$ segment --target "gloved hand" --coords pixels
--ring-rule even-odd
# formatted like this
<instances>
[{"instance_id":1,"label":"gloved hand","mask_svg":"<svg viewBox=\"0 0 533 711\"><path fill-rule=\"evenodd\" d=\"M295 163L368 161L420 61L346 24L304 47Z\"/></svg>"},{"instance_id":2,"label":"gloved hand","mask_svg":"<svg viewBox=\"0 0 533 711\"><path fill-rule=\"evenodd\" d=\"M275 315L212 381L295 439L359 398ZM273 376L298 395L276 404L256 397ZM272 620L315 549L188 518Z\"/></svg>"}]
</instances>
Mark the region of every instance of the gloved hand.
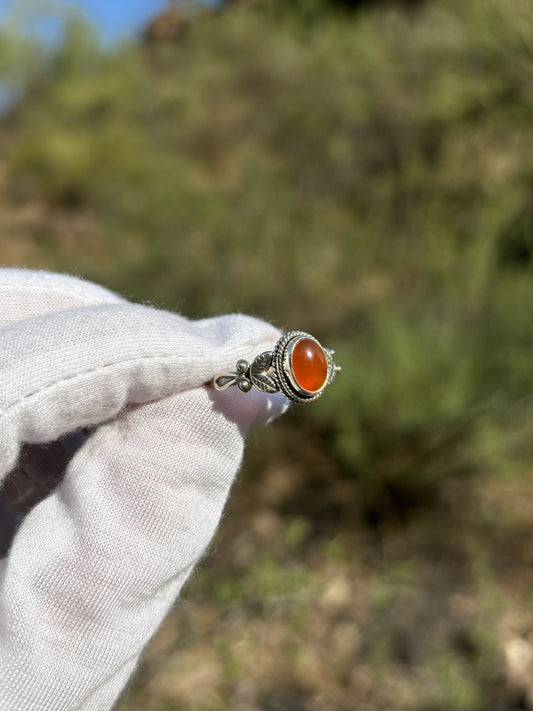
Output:
<instances>
[{"instance_id":1,"label":"gloved hand","mask_svg":"<svg viewBox=\"0 0 533 711\"><path fill-rule=\"evenodd\" d=\"M0 269L0 482L18 469L48 489L60 478L54 468L56 444L44 450L35 443L51 443L85 427L91 433L70 460L61 483L22 519L6 557L0 560L0 711L110 710L135 667L143 647L157 629L213 535L242 455L243 439L249 427L269 422L287 406L284 397L255 391L243 394L236 387L220 393L206 385L218 371L233 370L236 361L272 349L280 334L274 327L251 317L232 315L193 322L177 315L128 302L102 288L71 277L42 272Z\"/></svg>"}]
</instances>

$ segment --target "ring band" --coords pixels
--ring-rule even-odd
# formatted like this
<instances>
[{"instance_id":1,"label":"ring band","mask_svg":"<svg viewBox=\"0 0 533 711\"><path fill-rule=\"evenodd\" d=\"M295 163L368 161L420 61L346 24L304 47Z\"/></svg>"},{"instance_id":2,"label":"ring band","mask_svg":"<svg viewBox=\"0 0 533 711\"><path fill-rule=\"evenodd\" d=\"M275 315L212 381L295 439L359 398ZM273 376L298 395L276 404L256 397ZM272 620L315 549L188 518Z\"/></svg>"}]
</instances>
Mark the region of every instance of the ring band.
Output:
<instances>
[{"instance_id":1,"label":"ring band","mask_svg":"<svg viewBox=\"0 0 533 711\"><path fill-rule=\"evenodd\" d=\"M289 399L298 403L307 403L316 400L333 380L341 368L334 363L334 351L323 347L316 338L302 331L290 331L280 338L273 350L264 352L255 357L251 364L242 358L236 362L236 372L218 374L214 379L213 383L216 390L224 390L236 384L242 392L249 392L253 386L266 393L275 393L280 391Z\"/></svg>"}]
</instances>

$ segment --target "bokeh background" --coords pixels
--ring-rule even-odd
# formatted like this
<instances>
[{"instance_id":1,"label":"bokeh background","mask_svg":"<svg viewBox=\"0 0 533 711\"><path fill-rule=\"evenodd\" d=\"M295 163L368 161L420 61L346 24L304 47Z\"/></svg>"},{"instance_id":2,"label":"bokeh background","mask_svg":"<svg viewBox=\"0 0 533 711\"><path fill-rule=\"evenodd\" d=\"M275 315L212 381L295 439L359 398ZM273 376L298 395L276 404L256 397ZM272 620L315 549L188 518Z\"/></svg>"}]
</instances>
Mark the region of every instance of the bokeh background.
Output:
<instances>
[{"instance_id":1,"label":"bokeh background","mask_svg":"<svg viewBox=\"0 0 533 711\"><path fill-rule=\"evenodd\" d=\"M308 408L295 406L280 422L250 438L245 462L211 551L145 653L137 673L118 706L119 711L507 711L533 708L533 5L532 0L241 0L219 4L109 3L105 4L0 2L0 249L2 264L69 272L99 282L136 300L179 311L192 318L234 311L256 314L286 329L305 329L335 350L343 373L320 401Z\"/></svg>"}]
</instances>

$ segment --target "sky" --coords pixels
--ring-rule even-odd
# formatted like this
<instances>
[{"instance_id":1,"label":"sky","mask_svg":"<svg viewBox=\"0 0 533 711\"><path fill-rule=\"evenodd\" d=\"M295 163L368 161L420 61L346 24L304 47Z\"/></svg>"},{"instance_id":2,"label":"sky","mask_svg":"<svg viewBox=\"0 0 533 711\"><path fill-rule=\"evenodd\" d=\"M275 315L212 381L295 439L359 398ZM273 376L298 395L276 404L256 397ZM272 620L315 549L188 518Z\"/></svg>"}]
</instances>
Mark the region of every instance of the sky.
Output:
<instances>
[{"instance_id":1,"label":"sky","mask_svg":"<svg viewBox=\"0 0 533 711\"><path fill-rule=\"evenodd\" d=\"M79 8L91 21L98 29L103 41L112 41L136 34L142 28L146 21L168 5L167 0L61 0L48 3L49 6L56 5L73 6ZM33 6L46 7L46 1L40 0L0 0L0 24L7 13L13 11L24 11ZM216 0L204 0L203 4L214 4Z\"/></svg>"},{"instance_id":2,"label":"sky","mask_svg":"<svg viewBox=\"0 0 533 711\"><path fill-rule=\"evenodd\" d=\"M110 37L130 34L139 30L147 20L167 5L166 0L78 0L70 2L70 4L79 6L84 12L101 30L104 35Z\"/></svg>"}]
</instances>

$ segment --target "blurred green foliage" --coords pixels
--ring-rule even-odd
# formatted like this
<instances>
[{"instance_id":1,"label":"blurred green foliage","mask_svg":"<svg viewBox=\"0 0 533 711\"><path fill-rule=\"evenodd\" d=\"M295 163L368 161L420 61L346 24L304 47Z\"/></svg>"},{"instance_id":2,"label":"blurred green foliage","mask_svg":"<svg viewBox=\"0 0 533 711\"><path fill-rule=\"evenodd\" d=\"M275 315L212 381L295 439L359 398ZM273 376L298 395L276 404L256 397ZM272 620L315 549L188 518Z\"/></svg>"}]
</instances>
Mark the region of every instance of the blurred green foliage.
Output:
<instances>
[{"instance_id":1,"label":"blurred green foliage","mask_svg":"<svg viewBox=\"0 0 533 711\"><path fill-rule=\"evenodd\" d=\"M365 505L372 514L432 500L445 477L475 472L514 472L531 459L531 370L533 281L532 277L533 19L530 2L499 0L441 0L408 12L389 4L348 18L317 3L266 3L198 18L183 40L158 46L127 44L104 50L83 21L68 19L61 44L47 47L4 31L0 36L1 81L23 95L0 119L3 206L36 204L43 213L21 236L44 247L48 267L77 272L127 294L199 317L234 310L255 313L285 328L307 329L336 350L343 372L320 403L297 416L329 458L332 469L354 476L363 484ZM73 219L84 219L84 237L66 250Z\"/></svg>"}]
</instances>

